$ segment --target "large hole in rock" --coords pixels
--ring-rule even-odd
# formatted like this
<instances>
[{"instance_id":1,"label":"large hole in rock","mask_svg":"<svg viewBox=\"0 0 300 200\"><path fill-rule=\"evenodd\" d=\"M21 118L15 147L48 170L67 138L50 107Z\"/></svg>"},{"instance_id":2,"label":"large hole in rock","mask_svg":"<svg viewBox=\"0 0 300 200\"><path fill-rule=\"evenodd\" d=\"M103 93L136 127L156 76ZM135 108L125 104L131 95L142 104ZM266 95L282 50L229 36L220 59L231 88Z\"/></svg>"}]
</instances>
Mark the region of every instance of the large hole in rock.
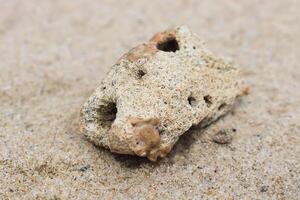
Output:
<instances>
[{"instance_id":1,"label":"large hole in rock","mask_svg":"<svg viewBox=\"0 0 300 200\"><path fill-rule=\"evenodd\" d=\"M164 41L158 43L157 45L157 49L162 50L160 51L170 52L174 52L178 50L179 50L179 45L176 39L177 38L170 37L172 38L168 38Z\"/></svg>"},{"instance_id":2,"label":"large hole in rock","mask_svg":"<svg viewBox=\"0 0 300 200\"><path fill-rule=\"evenodd\" d=\"M112 102L110 102L105 105L100 106L100 108L98 110L98 122L102 127L106 128L110 128L112 124L116 118L117 110L116 103Z\"/></svg>"}]
</instances>

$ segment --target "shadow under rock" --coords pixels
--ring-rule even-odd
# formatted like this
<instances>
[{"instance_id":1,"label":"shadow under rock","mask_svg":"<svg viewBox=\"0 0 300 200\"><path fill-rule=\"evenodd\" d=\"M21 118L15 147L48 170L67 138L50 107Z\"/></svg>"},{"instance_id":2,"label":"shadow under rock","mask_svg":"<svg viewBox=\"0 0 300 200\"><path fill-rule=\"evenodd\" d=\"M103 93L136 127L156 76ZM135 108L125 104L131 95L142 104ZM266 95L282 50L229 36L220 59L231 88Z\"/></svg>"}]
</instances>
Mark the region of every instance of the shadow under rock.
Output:
<instances>
[{"instance_id":1,"label":"shadow under rock","mask_svg":"<svg viewBox=\"0 0 300 200\"><path fill-rule=\"evenodd\" d=\"M127 168L133 169L137 169L141 167L143 165L153 165L154 163L150 161L146 158L144 157L140 157L132 155L124 155L120 154L112 153L113 158L123 166Z\"/></svg>"},{"instance_id":2,"label":"shadow under rock","mask_svg":"<svg viewBox=\"0 0 300 200\"><path fill-rule=\"evenodd\" d=\"M188 152L192 144L197 140L195 136L200 134L203 132L203 128L199 130L199 126L193 126L186 132L182 135L174 146L170 153L164 158L160 158L155 162L153 162L144 157L140 157L132 155L124 155L120 154L112 153L113 156L116 161L121 163L121 165L127 168L134 169L138 169L143 166L149 166L152 168L158 167L162 165L166 165L171 166L175 163L174 158L176 154L181 154L185 155L189 153Z\"/></svg>"},{"instance_id":3,"label":"shadow under rock","mask_svg":"<svg viewBox=\"0 0 300 200\"><path fill-rule=\"evenodd\" d=\"M195 126L193 126L187 131L182 135L180 137L174 146L171 152L168 157L170 157L170 159L173 159L176 154L187 155L191 147L199 138L199 137L203 132L204 128L199 125Z\"/></svg>"}]
</instances>

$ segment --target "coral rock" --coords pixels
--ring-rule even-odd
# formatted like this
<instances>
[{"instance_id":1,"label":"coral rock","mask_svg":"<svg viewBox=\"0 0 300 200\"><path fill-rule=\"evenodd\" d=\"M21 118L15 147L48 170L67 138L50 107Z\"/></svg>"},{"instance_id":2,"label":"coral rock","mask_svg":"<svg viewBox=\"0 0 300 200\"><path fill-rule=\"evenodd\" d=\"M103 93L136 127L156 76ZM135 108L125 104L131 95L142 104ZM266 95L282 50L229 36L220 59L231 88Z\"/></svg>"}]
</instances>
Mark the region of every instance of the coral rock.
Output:
<instances>
[{"instance_id":1,"label":"coral rock","mask_svg":"<svg viewBox=\"0 0 300 200\"><path fill-rule=\"evenodd\" d=\"M154 161L159 157L164 157L169 153L176 142L191 126L200 124L204 126L212 122L230 110L236 98L241 92L238 70L230 63L216 56L207 50L203 42L185 26L181 26L157 34L148 42L134 48L122 57L118 61L111 69L100 85L94 92L83 106L81 113L81 127L84 134L95 144L109 149L113 152L142 156Z\"/></svg>"}]
</instances>

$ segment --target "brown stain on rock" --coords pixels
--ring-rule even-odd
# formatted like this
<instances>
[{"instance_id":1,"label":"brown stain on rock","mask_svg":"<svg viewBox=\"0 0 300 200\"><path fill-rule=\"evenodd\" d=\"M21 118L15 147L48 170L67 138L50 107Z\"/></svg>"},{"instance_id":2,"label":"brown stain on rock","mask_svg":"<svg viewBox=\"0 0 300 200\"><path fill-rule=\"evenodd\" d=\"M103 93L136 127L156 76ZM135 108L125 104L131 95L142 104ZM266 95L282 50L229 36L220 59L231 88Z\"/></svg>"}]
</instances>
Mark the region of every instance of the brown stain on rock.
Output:
<instances>
[{"instance_id":1,"label":"brown stain on rock","mask_svg":"<svg viewBox=\"0 0 300 200\"><path fill-rule=\"evenodd\" d=\"M157 118L141 119L143 118L130 118L129 121L130 123L133 127L133 136L132 141L131 148L135 153L136 154L140 156L147 156L150 160L155 161L156 161L157 157L156 153L160 143L160 136L158 130L155 128L157 127L159 123L159 119Z\"/></svg>"},{"instance_id":2,"label":"brown stain on rock","mask_svg":"<svg viewBox=\"0 0 300 200\"><path fill-rule=\"evenodd\" d=\"M156 44L158 44L167 40L171 38L175 38L175 30L171 29L173 30L169 30L157 33L150 39L150 42L152 42Z\"/></svg>"},{"instance_id":3,"label":"brown stain on rock","mask_svg":"<svg viewBox=\"0 0 300 200\"><path fill-rule=\"evenodd\" d=\"M161 141L159 133L157 129L157 127L159 124L160 120L157 118L150 118L146 119L140 118L131 118L130 117L129 122L133 127L133 136L132 141L131 148L135 154L142 157L146 157L150 160L152 161L156 161L158 157L164 157L171 151L172 147L172 145L166 144L161 144Z\"/></svg>"},{"instance_id":4,"label":"brown stain on rock","mask_svg":"<svg viewBox=\"0 0 300 200\"><path fill-rule=\"evenodd\" d=\"M156 45L152 43L144 43L132 49L127 53L120 58L119 62L123 59L127 60L131 62L133 62L142 58L147 58L151 56L157 52Z\"/></svg>"},{"instance_id":5,"label":"brown stain on rock","mask_svg":"<svg viewBox=\"0 0 300 200\"><path fill-rule=\"evenodd\" d=\"M156 53L158 52L157 45L172 38L175 38L175 30L167 30L169 31L159 32L152 37L149 41L149 42L139 45L130 50L130 51L122 56L118 61L119 62L124 59L125 60L129 60L127 61L133 62L142 58L147 58L152 56Z\"/></svg>"}]
</instances>

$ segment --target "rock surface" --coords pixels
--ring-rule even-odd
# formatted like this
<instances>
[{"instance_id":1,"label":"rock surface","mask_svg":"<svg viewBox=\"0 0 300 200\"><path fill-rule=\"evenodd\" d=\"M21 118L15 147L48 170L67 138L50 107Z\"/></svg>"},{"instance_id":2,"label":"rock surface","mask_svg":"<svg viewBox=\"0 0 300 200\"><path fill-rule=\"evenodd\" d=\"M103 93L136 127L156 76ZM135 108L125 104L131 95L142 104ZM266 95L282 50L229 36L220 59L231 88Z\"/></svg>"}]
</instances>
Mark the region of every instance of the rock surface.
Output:
<instances>
[{"instance_id":1,"label":"rock surface","mask_svg":"<svg viewBox=\"0 0 300 200\"><path fill-rule=\"evenodd\" d=\"M93 142L97 145L108 148L112 151L123 154L135 154L156 161L158 157L165 157L182 134L194 125L205 126L220 117L230 109L241 90L238 71L231 63L227 62L208 51L202 41L185 26L180 26L173 29L158 33L148 42L135 47L122 57L111 69L100 85L83 106L81 114L81 128L83 133Z\"/></svg>"}]
</instances>

